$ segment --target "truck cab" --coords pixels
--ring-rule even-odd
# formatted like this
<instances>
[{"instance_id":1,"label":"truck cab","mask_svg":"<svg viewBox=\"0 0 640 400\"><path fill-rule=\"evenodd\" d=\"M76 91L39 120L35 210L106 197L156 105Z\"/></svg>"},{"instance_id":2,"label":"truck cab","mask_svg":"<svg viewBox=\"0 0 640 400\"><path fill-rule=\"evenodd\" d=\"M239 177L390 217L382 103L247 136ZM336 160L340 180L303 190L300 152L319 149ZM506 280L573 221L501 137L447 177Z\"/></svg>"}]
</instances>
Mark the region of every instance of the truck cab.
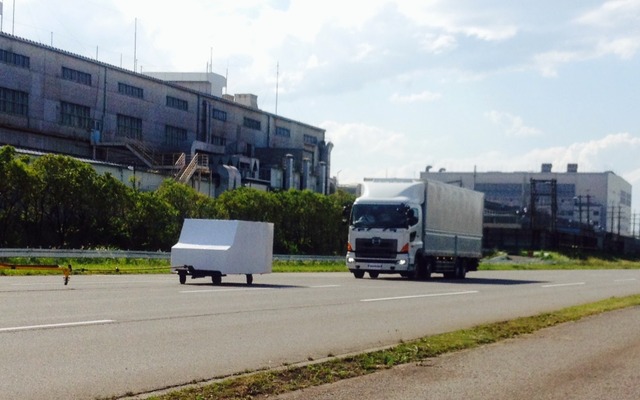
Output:
<instances>
[{"instance_id":1,"label":"truck cab","mask_svg":"<svg viewBox=\"0 0 640 400\"><path fill-rule=\"evenodd\" d=\"M415 254L422 246L422 204L424 200L424 186L423 182L409 181L395 182L381 181L368 181L362 196L357 199L351 209L349 221L349 238L346 259L347 266L356 278L362 278L367 272L373 279L382 274L397 273L403 276L410 276L413 268Z\"/></svg>"}]
</instances>

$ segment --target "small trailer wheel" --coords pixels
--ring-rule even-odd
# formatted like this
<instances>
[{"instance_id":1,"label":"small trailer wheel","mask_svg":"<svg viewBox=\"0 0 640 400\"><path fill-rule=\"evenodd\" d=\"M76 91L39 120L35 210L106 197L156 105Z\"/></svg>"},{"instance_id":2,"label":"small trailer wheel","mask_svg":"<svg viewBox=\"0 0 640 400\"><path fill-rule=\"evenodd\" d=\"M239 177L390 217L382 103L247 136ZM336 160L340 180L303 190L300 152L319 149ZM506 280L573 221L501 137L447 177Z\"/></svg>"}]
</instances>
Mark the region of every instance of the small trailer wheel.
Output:
<instances>
[{"instance_id":1,"label":"small trailer wheel","mask_svg":"<svg viewBox=\"0 0 640 400\"><path fill-rule=\"evenodd\" d=\"M212 283L215 285L220 285L222 282L222 275L220 274L215 274L211 276L212 280Z\"/></svg>"},{"instance_id":2,"label":"small trailer wheel","mask_svg":"<svg viewBox=\"0 0 640 400\"><path fill-rule=\"evenodd\" d=\"M186 274L184 273L179 273L178 276L179 276L179 280L180 284L185 284L186 282Z\"/></svg>"},{"instance_id":3,"label":"small trailer wheel","mask_svg":"<svg viewBox=\"0 0 640 400\"><path fill-rule=\"evenodd\" d=\"M246 281L247 285L252 285L253 281L253 277L252 274L246 274Z\"/></svg>"}]
</instances>

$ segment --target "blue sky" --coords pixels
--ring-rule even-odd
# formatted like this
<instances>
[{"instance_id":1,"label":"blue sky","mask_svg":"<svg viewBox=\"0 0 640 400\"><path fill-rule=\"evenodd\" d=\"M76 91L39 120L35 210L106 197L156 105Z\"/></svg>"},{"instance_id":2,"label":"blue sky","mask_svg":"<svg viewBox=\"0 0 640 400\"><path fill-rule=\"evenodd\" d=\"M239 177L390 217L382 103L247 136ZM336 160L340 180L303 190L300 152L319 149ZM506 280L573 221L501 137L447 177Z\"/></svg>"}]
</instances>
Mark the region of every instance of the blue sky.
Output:
<instances>
[{"instance_id":1,"label":"blue sky","mask_svg":"<svg viewBox=\"0 0 640 400\"><path fill-rule=\"evenodd\" d=\"M255 93L262 110L276 112L276 82L278 87L277 114L327 129L327 137L334 145L331 173L343 183L357 183L364 177L418 177L427 165L452 171L538 171L541 163L553 163L555 172L564 172L568 163L579 163L579 172L613 171L634 185L633 209L640 211L640 0L520 0L437 0L352 2L331 0L183 0L179 2L150 2L138 0L17 0L13 21L13 0L4 0L3 31L93 58L133 70L134 36L138 71L204 71L211 60L214 72L229 76L228 93Z\"/></svg>"}]
</instances>

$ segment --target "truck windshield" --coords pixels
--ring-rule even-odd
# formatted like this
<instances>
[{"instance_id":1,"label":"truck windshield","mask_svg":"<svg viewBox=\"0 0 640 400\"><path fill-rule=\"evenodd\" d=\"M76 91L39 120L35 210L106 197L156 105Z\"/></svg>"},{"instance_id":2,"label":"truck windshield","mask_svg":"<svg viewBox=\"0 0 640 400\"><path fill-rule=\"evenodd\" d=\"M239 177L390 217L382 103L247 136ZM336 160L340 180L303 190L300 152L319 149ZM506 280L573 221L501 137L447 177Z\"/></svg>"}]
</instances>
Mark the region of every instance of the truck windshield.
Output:
<instances>
[{"instance_id":1,"label":"truck windshield","mask_svg":"<svg viewBox=\"0 0 640 400\"><path fill-rule=\"evenodd\" d=\"M351 225L358 228L380 228L384 229L407 228L407 222L406 207L399 204L355 204L352 209L351 218Z\"/></svg>"}]
</instances>

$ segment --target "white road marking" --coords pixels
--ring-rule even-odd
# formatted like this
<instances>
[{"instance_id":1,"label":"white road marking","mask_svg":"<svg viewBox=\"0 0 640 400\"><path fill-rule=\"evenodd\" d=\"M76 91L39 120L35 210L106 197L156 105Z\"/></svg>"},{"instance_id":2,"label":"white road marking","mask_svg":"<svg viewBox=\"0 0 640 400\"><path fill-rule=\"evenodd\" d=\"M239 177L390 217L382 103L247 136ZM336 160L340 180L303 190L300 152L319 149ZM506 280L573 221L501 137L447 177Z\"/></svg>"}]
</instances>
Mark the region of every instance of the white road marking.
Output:
<instances>
[{"instance_id":1,"label":"white road marking","mask_svg":"<svg viewBox=\"0 0 640 400\"><path fill-rule=\"evenodd\" d=\"M462 295L478 293L478 291L463 291L461 292L456 292L438 293L418 295L403 296L382 298L362 299L359 301L364 302L370 302L383 301L398 300L420 298L445 296Z\"/></svg>"},{"instance_id":2,"label":"white road marking","mask_svg":"<svg viewBox=\"0 0 640 400\"><path fill-rule=\"evenodd\" d=\"M55 328L92 325L105 324L116 322L114 320L98 320L94 321L85 321L68 323L48 324L40 325L24 326L18 327L0 328L0 332L9 332L40 329Z\"/></svg>"},{"instance_id":3,"label":"white road marking","mask_svg":"<svg viewBox=\"0 0 640 400\"><path fill-rule=\"evenodd\" d=\"M309 286L309 288L332 288L339 287L342 285L319 285L315 286Z\"/></svg>"},{"instance_id":4,"label":"white road marking","mask_svg":"<svg viewBox=\"0 0 640 400\"><path fill-rule=\"evenodd\" d=\"M211 289L189 290L184 290L179 292L182 293L189 294L196 293L204 293L225 292L246 291L250 290L252 291L265 290L269 290L269 288L231 288L227 289Z\"/></svg>"},{"instance_id":5,"label":"white road marking","mask_svg":"<svg viewBox=\"0 0 640 400\"><path fill-rule=\"evenodd\" d=\"M615 282L624 282L637 281L637 279L635 278L631 278L627 279L619 279L613 281Z\"/></svg>"},{"instance_id":6,"label":"white road marking","mask_svg":"<svg viewBox=\"0 0 640 400\"><path fill-rule=\"evenodd\" d=\"M543 285L541 286L545 288L557 287L574 286L584 285L587 283L585 282L576 282L574 283L557 284Z\"/></svg>"}]
</instances>

